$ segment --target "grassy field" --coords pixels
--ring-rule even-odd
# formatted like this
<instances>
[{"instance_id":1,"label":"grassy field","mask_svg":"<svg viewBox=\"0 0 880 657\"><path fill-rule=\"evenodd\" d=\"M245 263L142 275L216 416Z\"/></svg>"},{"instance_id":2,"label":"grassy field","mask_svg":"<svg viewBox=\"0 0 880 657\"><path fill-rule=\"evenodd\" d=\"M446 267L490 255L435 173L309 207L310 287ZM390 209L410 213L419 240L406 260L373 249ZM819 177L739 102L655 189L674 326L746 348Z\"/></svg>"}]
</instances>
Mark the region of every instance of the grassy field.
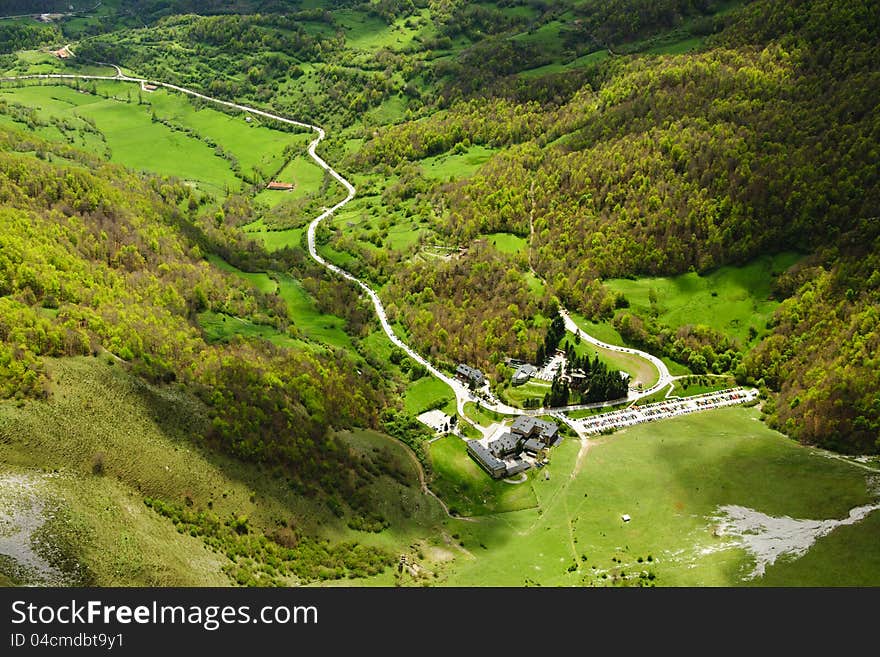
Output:
<instances>
[{"instance_id":1,"label":"grassy field","mask_svg":"<svg viewBox=\"0 0 880 657\"><path fill-rule=\"evenodd\" d=\"M513 511L534 507L537 502L530 482L516 485L494 480L481 469L467 453L465 442L454 436L447 436L430 444L429 451L434 477L431 487L447 503L451 512L466 516L472 516Z\"/></svg>"},{"instance_id":2,"label":"grassy field","mask_svg":"<svg viewBox=\"0 0 880 657\"><path fill-rule=\"evenodd\" d=\"M272 179L295 184L295 189L288 191L264 190L255 195L255 201L268 207L272 208L282 205L287 205L311 195L316 194L320 188L324 179L324 172L305 151L305 147L310 140L305 138L301 154L291 159ZM329 189L342 194L342 188L334 180L330 185Z\"/></svg>"},{"instance_id":3,"label":"grassy field","mask_svg":"<svg viewBox=\"0 0 880 657\"><path fill-rule=\"evenodd\" d=\"M447 405L449 401L455 399L452 389L444 382L432 376L424 376L408 386L405 396L405 407L408 412L415 415L434 408L441 408Z\"/></svg>"},{"instance_id":4,"label":"grassy field","mask_svg":"<svg viewBox=\"0 0 880 657\"><path fill-rule=\"evenodd\" d=\"M652 289L656 296L659 321L674 327L690 324L703 324L736 338L744 345L754 344L755 339L749 339L749 329L754 328L758 337L766 333L766 323L778 305L777 301L771 299L771 284L774 277L795 263L800 257L793 253L784 253L774 256L764 256L742 267L724 267L702 277L694 272L674 277L642 278L636 280L612 279L604 282L610 289L624 294L629 301L634 312L649 315L651 308L650 297Z\"/></svg>"},{"instance_id":5,"label":"grassy field","mask_svg":"<svg viewBox=\"0 0 880 657\"><path fill-rule=\"evenodd\" d=\"M294 323L304 335L313 340L325 343L332 346L351 348L351 338L345 331L345 320L337 316L321 313L316 306L315 301L303 287L299 281L286 274L278 274L279 294L286 303Z\"/></svg>"},{"instance_id":6,"label":"grassy field","mask_svg":"<svg viewBox=\"0 0 880 657\"><path fill-rule=\"evenodd\" d=\"M463 542L478 557L447 570L442 581L449 585L594 585L654 583L659 586L727 586L747 584L801 585L880 584L880 559L875 548L880 528L880 513L875 512L859 525L841 528L822 538L802 559L777 561L762 579L752 582L743 579L751 572L753 558L726 538L713 535L713 517L720 505L737 504L774 516L801 518L845 518L850 508L873 501L865 480L871 475L856 467L826 458L813 450L799 446L759 423L757 409L734 408L702 413L629 429L594 442L581 460L577 441L567 440L551 452L551 464L532 478L538 508L483 518L481 523L457 524ZM639 573L652 573L654 580L637 578ZM623 513L633 516L630 523L621 522Z\"/></svg>"},{"instance_id":7,"label":"grassy field","mask_svg":"<svg viewBox=\"0 0 880 657\"><path fill-rule=\"evenodd\" d=\"M318 309L315 302L299 281L287 274L274 274L270 277L267 273L261 272L253 273L243 272L216 256L210 255L206 258L214 265L247 281L258 290L267 294L273 294L277 291L280 297L285 301L294 324L304 336L314 341L337 347L351 348L351 337L345 332L345 320L337 316L321 313ZM284 344L288 338L269 327L260 327L235 318L230 318L242 326L234 324L220 326L217 322L218 318L212 314L208 314L203 317L210 323L203 325L212 337L223 338L228 331L264 336L277 344Z\"/></svg>"},{"instance_id":8,"label":"grassy field","mask_svg":"<svg viewBox=\"0 0 880 657\"><path fill-rule=\"evenodd\" d=\"M73 543L77 555L88 567L99 585L230 585L221 569L227 558L206 548L200 540L178 533L173 524L144 506L143 498L153 497L180 504L189 498L195 508L210 506L220 518L246 514L252 527L273 528L279 519L294 519L301 531L335 540L354 540L397 551L431 534L442 512L434 500L418 493L415 464L402 445L375 432L357 431L342 436L355 450L386 451L403 484L383 475L373 482L367 492L392 526L377 534L352 531L323 504L295 494L278 473L227 458L203 447L198 438L210 425L203 405L175 387L152 387L128 375L122 365L110 365L106 357L46 360L54 381L51 402L0 403L0 472L23 474L40 481L44 495L63 511L52 530ZM92 474L97 454L103 455L103 475ZM389 583L388 574L362 582Z\"/></svg>"},{"instance_id":9,"label":"grassy field","mask_svg":"<svg viewBox=\"0 0 880 657\"><path fill-rule=\"evenodd\" d=\"M427 177L443 181L463 179L472 176L497 150L478 145L472 145L463 153L454 153L444 154L424 159L420 163Z\"/></svg>"},{"instance_id":10,"label":"grassy field","mask_svg":"<svg viewBox=\"0 0 880 657\"><path fill-rule=\"evenodd\" d=\"M210 254L205 257L212 265L226 272L231 273L247 281L254 287L261 292L268 294L274 294L278 286L275 280L270 277L266 272L245 272L231 265L218 256Z\"/></svg>"},{"instance_id":11,"label":"grassy field","mask_svg":"<svg viewBox=\"0 0 880 657\"><path fill-rule=\"evenodd\" d=\"M645 51L648 54L663 54L676 55L685 53L700 49L703 45L705 40L701 37L690 37L681 40L654 46Z\"/></svg>"},{"instance_id":12,"label":"grassy field","mask_svg":"<svg viewBox=\"0 0 880 657\"><path fill-rule=\"evenodd\" d=\"M601 62L609 57L609 53L606 49L583 55L567 63L555 62L521 72L517 75L521 77L528 79L541 77L547 75L584 67Z\"/></svg>"},{"instance_id":13,"label":"grassy field","mask_svg":"<svg viewBox=\"0 0 880 657\"><path fill-rule=\"evenodd\" d=\"M572 312L570 315L574 322L584 331L598 340L612 345L621 346L628 346L617 330L608 322L594 322L577 313Z\"/></svg>"},{"instance_id":14,"label":"grassy field","mask_svg":"<svg viewBox=\"0 0 880 657\"><path fill-rule=\"evenodd\" d=\"M511 386L505 390L505 395L511 404L522 407L526 400L539 400L534 406L539 406L543 404L544 395L550 392L550 383L533 379L522 385L516 386Z\"/></svg>"},{"instance_id":15,"label":"grassy field","mask_svg":"<svg viewBox=\"0 0 880 657\"><path fill-rule=\"evenodd\" d=\"M295 339L271 326L260 324L256 324L244 319L210 311L198 314L198 321L208 340L224 342L229 340L234 336L251 337L264 339L282 347L302 347L307 344Z\"/></svg>"},{"instance_id":16,"label":"grassy field","mask_svg":"<svg viewBox=\"0 0 880 657\"><path fill-rule=\"evenodd\" d=\"M511 416L504 415L487 409L481 406L477 407L476 403L472 402L466 402L464 407L465 416L480 426L487 427L495 423L501 422L510 418Z\"/></svg>"},{"instance_id":17,"label":"grassy field","mask_svg":"<svg viewBox=\"0 0 880 657\"><path fill-rule=\"evenodd\" d=\"M246 121L242 114L230 115L208 106L197 107L185 96L160 89L151 93L141 91L137 85L103 80L98 83L80 83L82 90L95 89L100 95L84 93L64 84L0 89L1 97L35 108L39 117L75 120L82 118L92 120L104 138L112 161L139 170L177 177L215 194L238 190L243 186L239 176L261 175L268 178L283 168L280 178L289 177L297 183L297 188L289 197L299 197L320 187L323 173L305 154L312 133L283 133L261 124L259 120ZM278 201L280 195L264 191L257 197L268 205ZM297 154L286 166L287 152ZM54 138L43 130L43 136ZM218 150L221 146L225 156Z\"/></svg>"},{"instance_id":18,"label":"grassy field","mask_svg":"<svg viewBox=\"0 0 880 657\"><path fill-rule=\"evenodd\" d=\"M515 254L523 251L528 247L528 242L526 239L510 233L493 233L482 236L500 252L508 254Z\"/></svg>"},{"instance_id":19,"label":"grassy field","mask_svg":"<svg viewBox=\"0 0 880 657\"><path fill-rule=\"evenodd\" d=\"M256 169L268 176L285 166L284 147L304 155L308 145L315 135L310 130L299 133L284 133L267 126L260 117L252 117L249 123L243 113L227 114L209 105L197 107L179 94L160 89L152 93L142 93L141 96L158 116L194 130L198 134L222 145L224 149L234 154L244 172L249 173Z\"/></svg>"},{"instance_id":20,"label":"grassy field","mask_svg":"<svg viewBox=\"0 0 880 657\"><path fill-rule=\"evenodd\" d=\"M259 220L242 228L253 238L259 240L268 251L275 251L284 248L297 246L301 244L306 228L296 228L284 230L267 230L262 224L262 220Z\"/></svg>"}]
</instances>

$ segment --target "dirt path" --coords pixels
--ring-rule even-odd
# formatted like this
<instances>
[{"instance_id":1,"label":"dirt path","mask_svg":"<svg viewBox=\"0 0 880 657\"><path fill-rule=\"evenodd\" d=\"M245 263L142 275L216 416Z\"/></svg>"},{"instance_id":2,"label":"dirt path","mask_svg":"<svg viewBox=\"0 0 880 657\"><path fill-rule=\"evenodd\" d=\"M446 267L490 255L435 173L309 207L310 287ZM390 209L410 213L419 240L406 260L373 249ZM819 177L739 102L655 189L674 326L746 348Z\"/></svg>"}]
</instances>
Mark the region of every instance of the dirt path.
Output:
<instances>
[{"instance_id":1,"label":"dirt path","mask_svg":"<svg viewBox=\"0 0 880 657\"><path fill-rule=\"evenodd\" d=\"M406 444L389 437L389 439L401 445L409 456L415 467L419 480L421 490L424 494L432 497L439 503L446 514L449 518L469 522L478 522L477 518L455 515L451 514L448 507L444 501L429 488L423 466L412 449Z\"/></svg>"},{"instance_id":2,"label":"dirt path","mask_svg":"<svg viewBox=\"0 0 880 657\"><path fill-rule=\"evenodd\" d=\"M571 473L570 478L573 479L580 473L584 465L585 458L591 447L598 445L598 441L591 440L582 436L580 448L576 460L575 465Z\"/></svg>"}]
</instances>

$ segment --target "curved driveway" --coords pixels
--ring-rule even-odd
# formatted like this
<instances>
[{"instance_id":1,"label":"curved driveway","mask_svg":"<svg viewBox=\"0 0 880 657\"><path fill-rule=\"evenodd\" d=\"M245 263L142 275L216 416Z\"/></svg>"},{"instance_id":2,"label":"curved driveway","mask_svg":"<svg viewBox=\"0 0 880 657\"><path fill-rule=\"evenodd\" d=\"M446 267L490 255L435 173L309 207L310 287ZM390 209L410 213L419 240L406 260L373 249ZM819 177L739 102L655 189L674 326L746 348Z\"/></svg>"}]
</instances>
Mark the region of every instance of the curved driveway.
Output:
<instances>
[{"instance_id":1,"label":"curved driveway","mask_svg":"<svg viewBox=\"0 0 880 657\"><path fill-rule=\"evenodd\" d=\"M665 363L656 356L637 349L613 345L602 342L591 336L577 326L566 309L560 308L560 314L564 320L566 330L575 334L579 334L588 342L603 349L637 356L651 362L659 373L658 381L652 387L640 392L631 392L629 399L634 400L650 395L672 383L673 379Z\"/></svg>"}]
</instances>

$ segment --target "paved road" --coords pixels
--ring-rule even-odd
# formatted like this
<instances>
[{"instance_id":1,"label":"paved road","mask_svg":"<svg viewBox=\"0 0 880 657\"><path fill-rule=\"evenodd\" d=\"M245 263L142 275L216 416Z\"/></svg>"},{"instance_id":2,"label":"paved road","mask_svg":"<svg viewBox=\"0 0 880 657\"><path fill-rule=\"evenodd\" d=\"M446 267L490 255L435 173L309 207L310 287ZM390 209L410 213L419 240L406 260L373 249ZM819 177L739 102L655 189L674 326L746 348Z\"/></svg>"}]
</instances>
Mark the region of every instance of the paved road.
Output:
<instances>
[{"instance_id":1,"label":"paved road","mask_svg":"<svg viewBox=\"0 0 880 657\"><path fill-rule=\"evenodd\" d=\"M342 185L346 191L346 197L332 207L326 209L309 224L307 234L309 255L322 266L359 286L371 299L383 330L391 341L432 375L449 385L455 394L458 414L464 420L464 403L479 401L484 408L507 415L550 415L572 428L581 438L586 437L581 423L564 415L564 411L620 405L649 395L670 384L672 379L667 367L659 358L640 350L606 344L594 338L577 326L565 309L560 309L567 330L573 333L580 333L581 337L597 347L635 355L650 361L657 368L660 375L658 382L650 388L641 392L631 391L628 398L595 404L587 404L558 408L521 409L502 403L486 391L483 397L479 397L460 381L442 372L397 336L389 322L384 306L378 294L364 282L342 268L328 261L317 252L316 231L321 222L330 217L354 198L356 193L356 188L316 153L316 148L325 137L325 131L318 126L234 102L218 99L177 85L123 74L119 67L111 64L118 71L116 76L61 74L45 74L5 77L0 79L9 81L31 79L63 79L112 80L153 85L169 89L219 105L313 131L317 134L308 147L308 153L316 163ZM485 436L488 430L475 425Z\"/></svg>"},{"instance_id":2,"label":"paved road","mask_svg":"<svg viewBox=\"0 0 880 657\"><path fill-rule=\"evenodd\" d=\"M666 365L662 360L651 354L637 349L608 344L598 340L581 329L573 320L565 308L560 308L560 313L564 320L566 330L575 334L580 334L583 339L595 346L608 350L637 356L650 362L657 370L659 374L659 379L653 386L640 392L630 391L629 401L633 401L648 396L672 383L673 379Z\"/></svg>"}]
</instances>

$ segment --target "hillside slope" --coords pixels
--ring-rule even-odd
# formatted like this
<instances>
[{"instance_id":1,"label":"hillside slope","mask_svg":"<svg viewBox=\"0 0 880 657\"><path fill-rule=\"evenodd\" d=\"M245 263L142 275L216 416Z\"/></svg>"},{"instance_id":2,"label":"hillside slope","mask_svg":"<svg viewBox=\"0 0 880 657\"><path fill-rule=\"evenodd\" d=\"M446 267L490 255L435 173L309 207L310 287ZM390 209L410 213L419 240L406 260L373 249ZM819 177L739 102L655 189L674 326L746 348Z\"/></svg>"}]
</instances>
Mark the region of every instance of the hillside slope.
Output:
<instances>
[{"instance_id":1,"label":"hillside slope","mask_svg":"<svg viewBox=\"0 0 880 657\"><path fill-rule=\"evenodd\" d=\"M758 2L726 15L727 26L699 52L670 56L613 57L586 70L587 82L572 93L567 86L576 74L553 74L534 86L558 90L544 101L512 82L495 85L497 98L463 100L425 119L386 128L368 140L352 164L376 173L391 164L416 198L427 197L438 215L433 226L450 244L467 245L486 233L506 232L530 238L529 260L498 255L487 265L485 251L477 247L454 264L438 264L439 273L426 273L423 262L404 263L391 277L403 316L417 344L450 360L467 359L491 369L506 354L517 354L540 336L540 322L526 320L525 332L503 331L491 320L506 303L484 303L482 294L461 301L471 271L500 269L526 271L530 264L566 305L598 320L617 316L615 327L632 342L687 362L696 351L712 372L735 366L744 357L742 344L699 326L677 330L627 314L626 300L600 284L602 278L709 271L726 264L744 264L759 255L790 251L811 254L774 284L775 300L789 298L770 325L774 332L736 371L742 382L763 383L780 396L767 409L772 424L805 441L848 451L876 451L880 416L873 356L876 331L876 209L880 200L880 169L878 163L880 73L875 35L880 31L880 5L874 1ZM426 186L412 166L434 155L468 150L472 144L501 150L473 175L457 181ZM531 317L528 294L521 288L505 300ZM422 296L429 286L432 294L426 315Z\"/></svg>"}]
</instances>

